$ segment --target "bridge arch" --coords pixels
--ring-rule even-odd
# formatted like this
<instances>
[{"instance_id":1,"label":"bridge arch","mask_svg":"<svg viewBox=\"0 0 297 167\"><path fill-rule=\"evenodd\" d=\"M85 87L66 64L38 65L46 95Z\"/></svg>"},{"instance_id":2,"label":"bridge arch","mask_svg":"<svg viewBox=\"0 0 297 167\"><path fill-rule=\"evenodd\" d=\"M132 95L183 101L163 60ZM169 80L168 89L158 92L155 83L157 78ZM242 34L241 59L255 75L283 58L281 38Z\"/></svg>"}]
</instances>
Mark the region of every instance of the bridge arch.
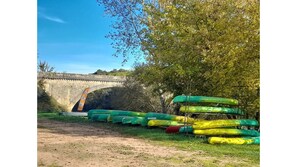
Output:
<instances>
[{"instance_id":1,"label":"bridge arch","mask_svg":"<svg viewBox=\"0 0 297 167\"><path fill-rule=\"evenodd\" d=\"M105 89L109 88L122 87L122 85L110 86L95 85L95 86L85 88L82 92L76 95L70 100L71 102L70 106L72 106L72 109L70 111L74 109L75 110L76 110L78 109L73 107L77 104L75 103L78 103L78 101L80 105L80 102L80 101L83 94L85 93L86 89L88 89L88 90L85 97L86 99L88 95L89 94L97 90ZM83 104L84 106L84 101ZM82 108L83 110L83 105Z\"/></svg>"},{"instance_id":2,"label":"bridge arch","mask_svg":"<svg viewBox=\"0 0 297 167\"><path fill-rule=\"evenodd\" d=\"M127 78L118 76L94 75L76 74L62 73L38 73L38 79L44 80L44 87L45 91L66 109L70 113L73 107L80 98L84 90L88 87L90 88L90 92L101 89L105 88L118 87L122 87L124 82Z\"/></svg>"}]
</instances>

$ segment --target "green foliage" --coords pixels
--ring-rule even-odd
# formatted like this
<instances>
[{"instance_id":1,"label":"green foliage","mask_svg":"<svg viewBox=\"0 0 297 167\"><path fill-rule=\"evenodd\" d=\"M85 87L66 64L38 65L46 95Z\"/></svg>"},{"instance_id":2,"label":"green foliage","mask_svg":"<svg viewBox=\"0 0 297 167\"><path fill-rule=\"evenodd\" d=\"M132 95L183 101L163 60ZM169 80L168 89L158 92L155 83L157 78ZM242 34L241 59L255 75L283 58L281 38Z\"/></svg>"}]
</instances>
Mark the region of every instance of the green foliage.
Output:
<instances>
[{"instance_id":1,"label":"green foliage","mask_svg":"<svg viewBox=\"0 0 297 167\"><path fill-rule=\"evenodd\" d=\"M120 69L114 69L110 71L107 71L99 69L97 71L92 74L100 75L104 75L117 76L128 76L131 72L130 70Z\"/></svg>"},{"instance_id":2,"label":"green foliage","mask_svg":"<svg viewBox=\"0 0 297 167\"><path fill-rule=\"evenodd\" d=\"M122 47L119 51L125 47L135 50L137 45L141 45L141 49L145 55L146 63L136 66L135 78L148 86L152 86L155 93L161 95L165 92L170 92L174 95L185 94L226 97L238 99L242 108L247 113L246 117L254 117L256 112L259 111L259 93L260 89L259 70L259 61L260 57L259 48L260 43L259 18L259 0L233 0L217 1L209 0L205 1L195 0L183 1L185 0L139 1L125 1L117 2L113 0L103 0L104 4L108 12L120 20L114 24L115 34L110 38L116 41L114 47ZM138 26L132 23L140 23Z\"/></svg>"}]
</instances>

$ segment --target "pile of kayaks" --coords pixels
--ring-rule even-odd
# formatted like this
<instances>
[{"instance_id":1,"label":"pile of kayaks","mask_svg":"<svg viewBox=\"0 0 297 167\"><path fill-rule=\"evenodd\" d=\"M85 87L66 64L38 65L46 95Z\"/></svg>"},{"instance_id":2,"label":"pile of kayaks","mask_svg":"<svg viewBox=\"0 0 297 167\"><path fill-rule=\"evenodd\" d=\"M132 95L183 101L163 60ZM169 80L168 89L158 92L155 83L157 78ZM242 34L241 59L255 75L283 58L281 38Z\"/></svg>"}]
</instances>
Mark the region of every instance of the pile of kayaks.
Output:
<instances>
[{"instance_id":1,"label":"pile of kayaks","mask_svg":"<svg viewBox=\"0 0 297 167\"><path fill-rule=\"evenodd\" d=\"M152 112L145 113L132 111L118 110L93 109L88 111L88 118L94 121L138 125L150 127L166 127L166 133L191 133L198 136L204 136L208 137L208 142L212 144L260 144L260 135L258 131L251 129L243 129L242 127L246 128L259 126L258 120L246 119L237 119L215 120L199 120L186 116L182 116L167 114ZM238 101L234 99L202 96L176 96L173 100L173 102L182 104L180 111L184 113L189 113L193 114L202 113L230 114L235 115L243 115L244 113L239 109L235 107L231 107L238 105ZM194 104L205 104L203 105L192 105ZM211 106L206 104L217 104ZM221 108L219 104L224 104Z\"/></svg>"},{"instance_id":2,"label":"pile of kayaks","mask_svg":"<svg viewBox=\"0 0 297 167\"><path fill-rule=\"evenodd\" d=\"M93 109L88 111L88 119L95 121L101 122L105 122L120 123L124 124L141 125L143 121L146 114L147 113L131 111L119 110L113 110L97 109Z\"/></svg>"},{"instance_id":3,"label":"pile of kayaks","mask_svg":"<svg viewBox=\"0 0 297 167\"><path fill-rule=\"evenodd\" d=\"M226 120L198 120L194 121L192 125L183 126L169 127L166 130L167 133L173 133L177 131L177 128L179 133L192 133L199 136L208 136L208 142L212 144L260 144L260 133L253 128L260 125L257 120L249 119L228 119ZM239 109L233 106L238 105L238 101L234 99L214 97L200 96L176 96L173 101L175 103L181 103L182 105L180 109L181 112L186 113L196 114L205 113L230 114L235 115L243 115L244 113ZM208 104L215 104L215 106L205 106ZM192 105L194 104L205 104L203 105ZM224 107L219 107L220 105L224 105ZM186 104L192 104L190 105L184 105ZM244 126L247 129L243 129ZM226 105L229 106L231 107L226 107Z\"/></svg>"}]
</instances>

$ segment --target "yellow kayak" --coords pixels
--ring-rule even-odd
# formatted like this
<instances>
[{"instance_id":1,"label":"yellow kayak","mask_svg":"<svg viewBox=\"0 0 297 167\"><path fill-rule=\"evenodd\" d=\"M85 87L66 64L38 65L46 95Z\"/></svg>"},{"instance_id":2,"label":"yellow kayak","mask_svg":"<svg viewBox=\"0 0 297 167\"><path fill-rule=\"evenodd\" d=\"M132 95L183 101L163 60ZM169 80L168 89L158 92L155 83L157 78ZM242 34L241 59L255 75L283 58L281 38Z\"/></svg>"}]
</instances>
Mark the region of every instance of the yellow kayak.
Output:
<instances>
[{"instance_id":1,"label":"yellow kayak","mask_svg":"<svg viewBox=\"0 0 297 167\"><path fill-rule=\"evenodd\" d=\"M196 135L216 136L256 136L254 137L260 136L259 132L255 130L236 129L232 129L222 128L220 129L209 129L199 130L195 130L192 132Z\"/></svg>"},{"instance_id":2,"label":"yellow kayak","mask_svg":"<svg viewBox=\"0 0 297 167\"><path fill-rule=\"evenodd\" d=\"M260 137L242 137L234 138L218 137L209 137L208 140L209 143L212 144L260 144Z\"/></svg>"}]
</instances>

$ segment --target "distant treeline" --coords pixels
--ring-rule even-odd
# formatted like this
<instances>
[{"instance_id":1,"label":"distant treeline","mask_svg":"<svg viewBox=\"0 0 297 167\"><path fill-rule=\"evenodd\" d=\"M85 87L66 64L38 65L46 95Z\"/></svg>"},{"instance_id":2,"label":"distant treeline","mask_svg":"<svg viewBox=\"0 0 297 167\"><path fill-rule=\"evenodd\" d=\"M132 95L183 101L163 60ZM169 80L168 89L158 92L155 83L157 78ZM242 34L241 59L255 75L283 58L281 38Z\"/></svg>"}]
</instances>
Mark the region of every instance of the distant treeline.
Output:
<instances>
[{"instance_id":1,"label":"distant treeline","mask_svg":"<svg viewBox=\"0 0 297 167\"><path fill-rule=\"evenodd\" d=\"M97 71L92 74L99 75L104 75L119 76L126 76L130 74L131 74L132 71L123 69L114 69L110 71L107 71L99 69Z\"/></svg>"}]
</instances>

